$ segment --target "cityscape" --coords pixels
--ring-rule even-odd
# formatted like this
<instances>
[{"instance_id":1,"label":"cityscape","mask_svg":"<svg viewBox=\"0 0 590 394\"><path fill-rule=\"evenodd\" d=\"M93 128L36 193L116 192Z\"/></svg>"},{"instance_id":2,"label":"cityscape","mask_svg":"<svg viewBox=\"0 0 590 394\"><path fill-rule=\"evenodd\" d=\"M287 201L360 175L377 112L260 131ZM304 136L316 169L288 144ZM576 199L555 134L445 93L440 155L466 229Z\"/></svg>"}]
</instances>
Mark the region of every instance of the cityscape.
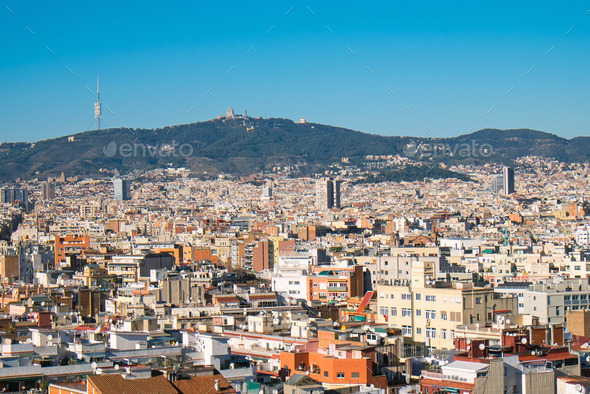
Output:
<instances>
[{"instance_id":1,"label":"cityscape","mask_svg":"<svg viewBox=\"0 0 590 394\"><path fill-rule=\"evenodd\" d=\"M119 102L121 111L134 121L131 126L112 110L124 78L108 82L117 66L101 62L99 77L90 72L82 51L75 56L80 76L66 65L70 73L84 82L87 129L72 127L77 97L71 90L72 107L44 124L12 109L12 84L0 96L10 104L0 117L0 391L8 394L209 394L222 393L287 394L590 393L590 138L587 132L587 91L573 94L586 106L579 114L574 103L561 132L552 133L526 128L556 129L549 111L540 104L537 125L526 116L514 121L519 105L498 103L482 114L458 108L453 116L481 118L469 131L432 110L446 128L438 135L429 119L422 134L412 129L419 106L400 102L407 118L376 110L369 122L362 105L357 116L341 106L342 123L368 130L394 122L399 132L368 133L338 126L330 117L341 92L309 92L309 100L326 100L320 107L286 106L281 95L261 104L269 86L248 87L253 109L235 110L230 103L244 103L242 80L228 94L220 82L200 96L212 102L193 105L171 124L151 106L135 119L136 104ZM321 41L324 34L356 42L347 35L354 31L377 54L372 37L395 39L389 26L381 31L364 20L355 31L322 26L322 34L290 26L287 18L321 18L324 6L289 4L262 39L278 36L274 49L292 43L288 32ZM147 72L158 93L183 94L172 76L154 77L162 65L147 62L136 78ZM233 45L222 37L242 40L242 31L213 32L215 37L203 38L222 59ZM587 26L563 34L557 50L587 51L579 37L590 38ZM123 63L131 57L143 58L147 37L109 53ZM448 30L419 30L433 39L471 31L482 43L481 30L450 23ZM174 32L164 32L152 45L170 49L171 63L179 62L173 51L185 44ZM228 21L197 19L202 23L238 24L251 11L236 3L236 11L222 9ZM26 7L7 4L3 18L47 19ZM31 77L63 60L43 42L51 57L15 79ZM159 13L187 18L180 9L157 11L152 3L138 13L150 20ZM28 21L28 33L39 41L57 38L60 29L34 32ZM1 69L28 69L21 52L14 60L0 61ZM255 61L261 79L274 54ZM342 4L347 19L368 12ZM242 57L268 49L266 42L252 46ZM350 97L363 95L351 73ZM378 93L398 98L389 81ZM364 72L377 76L380 66L363 66ZM562 22L562 12L538 13ZM236 61L224 78L246 66ZM350 56L365 56L358 50L343 44ZM416 10L399 9L417 21ZM503 16L503 2L490 12ZM534 43L547 32L534 29ZM264 15L276 5L257 6ZM141 90L125 96L143 100ZM162 26L173 29L175 20L165 20ZM564 79L581 72L576 65ZM321 70L328 53L314 67ZM377 65L394 67L387 58ZM113 16L114 29L124 22ZM388 5L381 12L395 14Z\"/></svg>"}]
</instances>

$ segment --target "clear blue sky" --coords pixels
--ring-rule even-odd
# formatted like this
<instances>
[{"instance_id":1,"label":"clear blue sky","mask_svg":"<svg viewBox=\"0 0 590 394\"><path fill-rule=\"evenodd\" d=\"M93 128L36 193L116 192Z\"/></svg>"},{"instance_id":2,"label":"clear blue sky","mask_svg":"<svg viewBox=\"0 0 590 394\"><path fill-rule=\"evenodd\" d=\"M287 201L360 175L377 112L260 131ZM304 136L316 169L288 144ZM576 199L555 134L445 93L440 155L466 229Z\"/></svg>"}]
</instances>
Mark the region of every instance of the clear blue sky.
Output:
<instances>
[{"instance_id":1,"label":"clear blue sky","mask_svg":"<svg viewBox=\"0 0 590 394\"><path fill-rule=\"evenodd\" d=\"M357 1L179 2L40 2L5 0L0 1L0 141L31 141L59 136L94 128L92 91L100 74L104 127L156 127L206 120L223 113L230 104L238 113L246 109L251 116L284 117L334 125L385 135L432 136L454 136L485 127L506 128L535 128L567 137L589 134L590 107L590 1L549 2L477 1L445 2L377 2L364 5Z\"/></svg>"}]
</instances>

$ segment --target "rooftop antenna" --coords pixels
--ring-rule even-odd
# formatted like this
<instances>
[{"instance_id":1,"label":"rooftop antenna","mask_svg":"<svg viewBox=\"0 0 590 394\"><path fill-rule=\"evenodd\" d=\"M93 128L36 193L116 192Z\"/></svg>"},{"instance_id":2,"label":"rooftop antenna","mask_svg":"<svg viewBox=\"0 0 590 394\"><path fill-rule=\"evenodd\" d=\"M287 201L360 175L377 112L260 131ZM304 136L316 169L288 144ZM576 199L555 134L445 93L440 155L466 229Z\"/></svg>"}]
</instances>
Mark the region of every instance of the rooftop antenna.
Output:
<instances>
[{"instance_id":1,"label":"rooftop antenna","mask_svg":"<svg viewBox=\"0 0 590 394\"><path fill-rule=\"evenodd\" d=\"M101 106L99 98L99 79L97 75L97 100L95 104L95 117L97 120L97 130L100 130L101 109Z\"/></svg>"}]
</instances>

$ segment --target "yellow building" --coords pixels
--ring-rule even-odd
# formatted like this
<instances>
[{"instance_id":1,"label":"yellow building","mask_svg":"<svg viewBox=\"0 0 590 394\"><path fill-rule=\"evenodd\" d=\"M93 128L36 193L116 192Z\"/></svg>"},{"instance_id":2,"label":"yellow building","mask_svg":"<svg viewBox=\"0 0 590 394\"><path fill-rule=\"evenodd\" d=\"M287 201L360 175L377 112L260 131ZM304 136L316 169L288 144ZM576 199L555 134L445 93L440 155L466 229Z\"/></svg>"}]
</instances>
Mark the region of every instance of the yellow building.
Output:
<instances>
[{"instance_id":1,"label":"yellow building","mask_svg":"<svg viewBox=\"0 0 590 394\"><path fill-rule=\"evenodd\" d=\"M104 287L107 283L114 284L116 281L116 276L109 274L107 269L103 268L96 264L89 264L84 267L83 271L82 280L84 281L84 285L88 287L97 287L95 286Z\"/></svg>"},{"instance_id":2,"label":"yellow building","mask_svg":"<svg viewBox=\"0 0 590 394\"><path fill-rule=\"evenodd\" d=\"M454 348L454 342L455 330L458 325L478 324L483 325L494 320L493 312L507 309L516 313L517 309L517 299L513 297L506 297L495 293L491 287L474 287L471 282L434 282L434 264L430 262L418 262L413 263L411 275L411 281L402 281L393 285L377 285L377 293L378 323L383 323L402 330L402 335L418 348L423 346L427 348L448 349Z\"/></svg>"}]
</instances>

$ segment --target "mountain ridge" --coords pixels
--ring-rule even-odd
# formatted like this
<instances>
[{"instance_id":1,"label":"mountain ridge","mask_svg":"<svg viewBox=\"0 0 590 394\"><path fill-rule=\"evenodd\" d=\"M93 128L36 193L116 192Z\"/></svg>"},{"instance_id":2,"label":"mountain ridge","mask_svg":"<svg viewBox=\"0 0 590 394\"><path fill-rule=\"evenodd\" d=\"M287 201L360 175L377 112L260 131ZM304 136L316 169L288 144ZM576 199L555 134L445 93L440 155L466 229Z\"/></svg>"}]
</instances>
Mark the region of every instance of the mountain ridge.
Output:
<instances>
[{"instance_id":1,"label":"mountain ridge","mask_svg":"<svg viewBox=\"0 0 590 394\"><path fill-rule=\"evenodd\" d=\"M208 121L148 129L114 128L102 130L91 130L30 143L18 142L0 144L0 164L4 170L0 178L8 179L55 176L63 172L69 175L97 176L117 170L122 174L132 169L141 171L169 166L190 168L195 174L207 172L211 174L226 173L242 175L269 169L277 165L296 166L306 173L345 157L359 160L368 155L388 155L405 154L411 157L451 163L482 163L487 162L512 163L517 157L535 155L554 158L564 161L586 161L590 159L590 137L582 136L566 139L550 133L528 129L484 129L450 138L437 138L402 136L386 136L315 123L298 123L282 118L236 118L216 118ZM488 148L485 154L478 155L475 146ZM466 145L471 146L474 154L465 154ZM437 147L433 154L424 156L433 146ZM416 148L408 151L408 146Z\"/></svg>"}]
</instances>

